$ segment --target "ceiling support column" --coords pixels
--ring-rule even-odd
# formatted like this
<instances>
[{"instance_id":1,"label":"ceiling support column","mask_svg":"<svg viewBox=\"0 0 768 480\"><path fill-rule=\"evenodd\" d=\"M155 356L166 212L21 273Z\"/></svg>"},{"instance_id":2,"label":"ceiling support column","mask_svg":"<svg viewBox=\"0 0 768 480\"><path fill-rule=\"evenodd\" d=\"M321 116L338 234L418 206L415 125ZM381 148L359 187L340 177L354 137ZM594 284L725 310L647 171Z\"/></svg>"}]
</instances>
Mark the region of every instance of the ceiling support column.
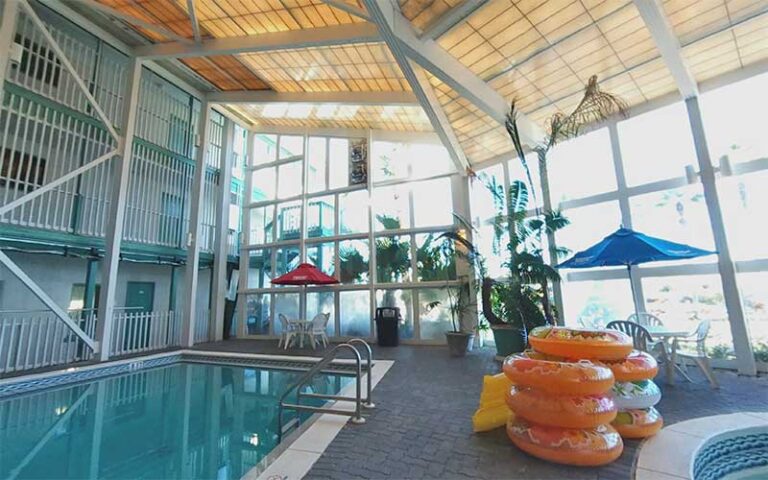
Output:
<instances>
[{"instance_id":1,"label":"ceiling support column","mask_svg":"<svg viewBox=\"0 0 768 480\"><path fill-rule=\"evenodd\" d=\"M218 341L223 339L223 324L228 284L227 272L228 254L229 222L232 170L234 134L235 124L229 119L225 119L224 128L222 134L222 144L220 161L218 198L216 200L216 212L214 254L214 263L211 282L212 286L211 311L208 336L209 341Z\"/></svg>"},{"instance_id":2,"label":"ceiling support column","mask_svg":"<svg viewBox=\"0 0 768 480\"><path fill-rule=\"evenodd\" d=\"M728 317L731 332L737 359L738 370L740 374L756 376L756 365L748 333L741 295L738 287L735 266L730 253L720 202L717 190L715 172L711 162L698 97L690 97L685 100L694 141L703 191L713 233L716 248L718 252L718 265Z\"/></svg>"},{"instance_id":3,"label":"ceiling support column","mask_svg":"<svg viewBox=\"0 0 768 480\"><path fill-rule=\"evenodd\" d=\"M195 324L197 317L197 297L200 251L200 242L202 230L201 223L205 198L204 193L206 173L206 153L208 149L208 136L211 111L210 106L207 100L203 100L198 121L196 140L195 170L190 197L191 208L190 215L190 224L187 242L187 258L185 272L184 292L181 309L183 313L182 318L182 330L181 347L191 347L194 343Z\"/></svg>"},{"instance_id":4,"label":"ceiling support column","mask_svg":"<svg viewBox=\"0 0 768 480\"><path fill-rule=\"evenodd\" d=\"M142 61L131 57L127 70L130 74L127 81L122 122L123 134L120 140L112 182L112 195L109 206L105 239L105 256L101 268L101 285L99 306L97 318L96 338L100 345L99 360L104 361L109 359L110 354L117 286L117 280L131 168L138 102L141 85Z\"/></svg>"}]
</instances>

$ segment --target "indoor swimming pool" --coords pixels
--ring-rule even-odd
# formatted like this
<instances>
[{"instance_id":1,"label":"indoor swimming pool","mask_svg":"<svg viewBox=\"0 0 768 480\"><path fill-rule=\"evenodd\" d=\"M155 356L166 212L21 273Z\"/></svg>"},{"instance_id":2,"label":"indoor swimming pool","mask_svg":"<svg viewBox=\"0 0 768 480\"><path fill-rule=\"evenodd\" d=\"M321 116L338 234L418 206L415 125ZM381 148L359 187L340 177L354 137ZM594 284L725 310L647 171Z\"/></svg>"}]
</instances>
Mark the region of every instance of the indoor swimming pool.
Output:
<instances>
[{"instance_id":1,"label":"indoor swimming pool","mask_svg":"<svg viewBox=\"0 0 768 480\"><path fill-rule=\"evenodd\" d=\"M269 368L183 361L180 357L167 365L135 369L115 375L9 395L0 390L0 478L198 478L237 479L262 462L278 444L278 413L280 397L302 372ZM342 374L326 374L315 376L310 388L315 393L335 394L354 379ZM285 412L285 419L295 417L295 412Z\"/></svg>"}]
</instances>

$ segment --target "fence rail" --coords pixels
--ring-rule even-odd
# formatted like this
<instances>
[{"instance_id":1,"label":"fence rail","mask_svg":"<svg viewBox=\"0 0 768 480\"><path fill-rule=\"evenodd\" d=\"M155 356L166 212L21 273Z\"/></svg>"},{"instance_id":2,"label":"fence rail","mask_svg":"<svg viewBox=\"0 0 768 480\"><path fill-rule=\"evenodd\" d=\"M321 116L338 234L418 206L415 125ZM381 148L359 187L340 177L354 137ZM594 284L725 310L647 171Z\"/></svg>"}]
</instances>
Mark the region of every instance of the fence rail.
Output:
<instances>
[{"instance_id":1,"label":"fence rail","mask_svg":"<svg viewBox=\"0 0 768 480\"><path fill-rule=\"evenodd\" d=\"M92 356L91 350L81 339L71 332L65 324L51 312L45 313L29 313L19 312L7 316L0 313L0 374L41 368L89 360ZM89 336L94 337L96 322L95 314L76 311L70 314L71 318L78 323Z\"/></svg>"},{"instance_id":2,"label":"fence rail","mask_svg":"<svg viewBox=\"0 0 768 480\"><path fill-rule=\"evenodd\" d=\"M111 350L112 355L116 356L135 353L147 352L180 345L181 329L181 316L179 312L171 311L153 312L119 312L115 314Z\"/></svg>"}]
</instances>

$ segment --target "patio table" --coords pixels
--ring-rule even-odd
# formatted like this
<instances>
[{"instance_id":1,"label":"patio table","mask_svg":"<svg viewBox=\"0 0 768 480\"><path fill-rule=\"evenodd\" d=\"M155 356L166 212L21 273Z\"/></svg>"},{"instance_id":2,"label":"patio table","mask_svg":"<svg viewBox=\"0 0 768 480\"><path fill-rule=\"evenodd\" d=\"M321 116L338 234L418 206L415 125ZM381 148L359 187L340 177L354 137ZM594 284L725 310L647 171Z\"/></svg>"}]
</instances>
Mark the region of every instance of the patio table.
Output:
<instances>
[{"instance_id":1,"label":"patio table","mask_svg":"<svg viewBox=\"0 0 768 480\"><path fill-rule=\"evenodd\" d=\"M674 385L674 370L676 366L676 361L677 337L685 337L689 335L688 330L675 329L662 326L645 326L646 329L652 336L657 338L663 342L670 355L665 365L666 379L666 383L670 385Z\"/></svg>"},{"instance_id":2,"label":"patio table","mask_svg":"<svg viewBox=\"0 0 768 480\"><path fill-rule=\"evenodd\" d=\"M299 340L299 347L303 348L304 341L304 337L311 334L312 325L312 321L308 320L294 319L293 320L289 319L288 322L290 327L294 328L298 332ZM314 342L313 344L310 338L310 342L313 346L314 349Z\"/></svg>"}]
</instances>

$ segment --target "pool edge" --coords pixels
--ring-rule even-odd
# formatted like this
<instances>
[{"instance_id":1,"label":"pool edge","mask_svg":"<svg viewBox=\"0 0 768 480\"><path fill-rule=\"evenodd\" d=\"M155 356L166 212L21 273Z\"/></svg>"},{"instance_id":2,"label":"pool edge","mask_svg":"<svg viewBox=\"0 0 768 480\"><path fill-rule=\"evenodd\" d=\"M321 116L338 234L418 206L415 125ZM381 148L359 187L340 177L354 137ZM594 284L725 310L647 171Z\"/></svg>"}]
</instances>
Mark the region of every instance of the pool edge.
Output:
<instances>
[{"instance_id":1,"label":"pool edge","mask_svg":"<svg viewBox=\"0 0 768 480\"><path fill-rule=\"evenodd\" d=\"M242 476L242 480L263 480L277 478L299 479L304 477L342 429L349 422L349 417L329 414L323 414L318 416L306 430L290 442L273 458L267 457L265 465L255 467ZM375 360L371 374L373 390L395 362L391 360ZM340 395L354 395L353 391L355 387L354 381L341 390ZM333 402L334 409L352 410L352 405L344 402ZM367 428L364 424L355 428ZM367 372L361 381L366 380Z\"/></svg>"},{"instance_id":2,"label":"pool edge","mask_svg":"<svg viewBox=\"0 0 768 480\"><path fill-rule=\"evenodd\" d=\"M768 426L768 411L760 412L741 412L696 418L672 424L664 428L655 436L642 443L637 460L633 479L638 480L654 480L692 479L692 466L697 454L704 445L713 438L728 432L751 427Z\"/></svg>"}]
</instances>

